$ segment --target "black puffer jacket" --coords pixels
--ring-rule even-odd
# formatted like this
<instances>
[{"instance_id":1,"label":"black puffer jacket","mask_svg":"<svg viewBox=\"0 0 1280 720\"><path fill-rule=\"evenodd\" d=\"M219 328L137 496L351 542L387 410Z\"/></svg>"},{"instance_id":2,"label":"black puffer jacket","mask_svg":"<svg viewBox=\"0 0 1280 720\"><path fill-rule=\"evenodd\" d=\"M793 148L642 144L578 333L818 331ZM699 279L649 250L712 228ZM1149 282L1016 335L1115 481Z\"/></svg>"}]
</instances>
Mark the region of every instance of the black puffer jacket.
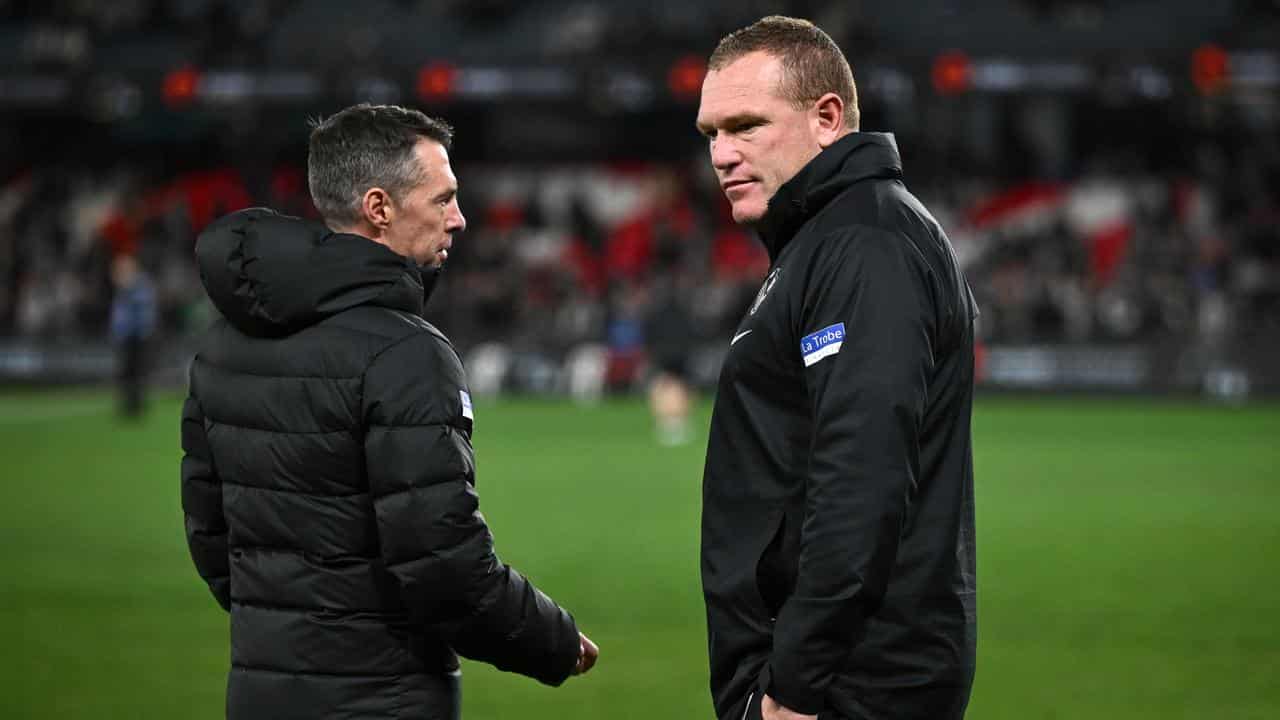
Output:
<instances>
[{"instance_id":1,"label":"black puffer jacket","mask_svg":"<svg viewBox=\"0 0 1280 720\"><path fill-rule=\"evenodd\" d=\"M457 653L555 685L569 676L580 652L574 619L494 554L492 538L477 508L470 405L463 369L448 339L420 317L424 300L422 276L412 262L369 240L254 208L219 219L200 236L196 250L204 286L224 317L205 335L191 367L190 392L182 417L182 500L190 549L197 568L231 618L232 663L227 698L229 718L449 718L458 716Z\"/></svg>"}]
</instances>

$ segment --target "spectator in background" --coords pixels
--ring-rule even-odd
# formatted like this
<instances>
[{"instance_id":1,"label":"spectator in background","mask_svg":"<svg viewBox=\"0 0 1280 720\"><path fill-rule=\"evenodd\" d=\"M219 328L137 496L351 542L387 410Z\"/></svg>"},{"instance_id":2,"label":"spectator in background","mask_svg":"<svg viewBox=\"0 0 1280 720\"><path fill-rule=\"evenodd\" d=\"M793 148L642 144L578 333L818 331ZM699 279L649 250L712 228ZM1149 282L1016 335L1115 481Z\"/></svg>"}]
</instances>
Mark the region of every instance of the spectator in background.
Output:
<instances>
[{"instance_id":1,"label":"spectator in background","mask_svg":"<svg viewBox=\"0 0 1280 720\"><path fill-rule=\"evenodd\" d=\"M112 282L115 289L110 318L110 336L117 349L118 385L121 399L120 410L125 417L138 417L144 409L147 365L147 342L155 330L157 310L155 289L150 277L143 271L136 257L128 254L120 254L113 259L111 269Z\"/></svg>"}]
</instances>

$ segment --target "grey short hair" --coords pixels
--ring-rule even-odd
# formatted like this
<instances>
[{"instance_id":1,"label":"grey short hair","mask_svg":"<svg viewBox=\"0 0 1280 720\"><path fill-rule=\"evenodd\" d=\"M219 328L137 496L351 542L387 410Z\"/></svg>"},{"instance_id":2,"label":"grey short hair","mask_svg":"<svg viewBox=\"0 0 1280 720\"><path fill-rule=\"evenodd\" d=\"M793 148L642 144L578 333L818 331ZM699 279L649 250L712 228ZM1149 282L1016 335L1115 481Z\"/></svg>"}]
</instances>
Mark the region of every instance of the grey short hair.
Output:
<instances>
[{"instance_id":1,"label":"grey short hair","mask_svg":"<svg viewBox=\"0 0 1280 720\"><path fill-rule=\"evenodd\" d=\"M453 129L442 120L429 117L420 111L392 105L374 105L365 103L346 108L326 118L312 122L308 156L308 184L313 203L320 214L331 225L350 226L360 222L362 197L371 187L381 187L397 199L425 178L413 149L421 139L431 139L449 150L452 140Z\"/></svg>"}]
</instances>

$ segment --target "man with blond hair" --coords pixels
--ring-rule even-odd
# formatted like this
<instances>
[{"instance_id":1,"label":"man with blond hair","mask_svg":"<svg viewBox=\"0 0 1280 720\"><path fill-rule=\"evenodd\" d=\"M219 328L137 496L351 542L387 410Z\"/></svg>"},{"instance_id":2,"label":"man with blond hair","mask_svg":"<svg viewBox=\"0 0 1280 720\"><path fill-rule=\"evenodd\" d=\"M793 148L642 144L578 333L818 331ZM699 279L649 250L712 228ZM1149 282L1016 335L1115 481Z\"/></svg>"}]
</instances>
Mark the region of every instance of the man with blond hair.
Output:
<instances>
[{"instance_id":1,"label":"man with blond hair","mask_svg":"<svg viewBox=\"0 0 1280 720\"><path fill-rule=\"evenodd\" d=\"M903 184L901 161L892 135L860 132L856 90L849 63L830 37L807 21L772 15L725 37L711 56L696 122L736 221L756 228L772 262L759 293L732 337L717 391L704 475L702 574L708 621L711 689L719 720L949 719L964 716L975 666L976 616L972 450L970 436L975 305L943 229Z\"/></svg>"}]
</instances>

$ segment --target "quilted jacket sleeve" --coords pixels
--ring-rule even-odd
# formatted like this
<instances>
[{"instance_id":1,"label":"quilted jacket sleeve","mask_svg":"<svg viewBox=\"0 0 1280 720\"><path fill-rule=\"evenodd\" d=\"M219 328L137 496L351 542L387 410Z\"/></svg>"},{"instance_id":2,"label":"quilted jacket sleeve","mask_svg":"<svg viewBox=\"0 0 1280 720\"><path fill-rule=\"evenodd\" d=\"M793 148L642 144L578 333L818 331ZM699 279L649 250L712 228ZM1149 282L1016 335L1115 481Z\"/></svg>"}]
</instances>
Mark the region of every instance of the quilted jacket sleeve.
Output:
<instances>
[{"instance_id":1,"label":"quilted jacket sleeve","mask_svg":"<svg viewBox=\"0 0 1280 720\"><path fill-rule=\"evenodd\" d=\"M460 654L556 686L570 676L579 654L579 636L572 617L515 570L502 563L494 552L492 536L478 508L469 406L464 410L465 379L460 361L447 341L423 331L408 337L379 354L365 374L366 461L384 562L398 580L411 617L421 626L447 638Z\"/></svg>"},{"instance_id":2,"label":"quilted jacket sleeve","mask_svg":"<svg viewBox=\"0 0 1280 720\"><path fill-rule=\"evenodd\" d=\"M228 544L228 529L223 513L222 485L214 469L206 433L204 416L193 387L184 404L181 419L181 443L184 454L181 463L181 498L185 519L185 533L189 549L198 573L206 581L218 603L225 609L230 609L230 590Z\"/></svg>"}]
</instances>

